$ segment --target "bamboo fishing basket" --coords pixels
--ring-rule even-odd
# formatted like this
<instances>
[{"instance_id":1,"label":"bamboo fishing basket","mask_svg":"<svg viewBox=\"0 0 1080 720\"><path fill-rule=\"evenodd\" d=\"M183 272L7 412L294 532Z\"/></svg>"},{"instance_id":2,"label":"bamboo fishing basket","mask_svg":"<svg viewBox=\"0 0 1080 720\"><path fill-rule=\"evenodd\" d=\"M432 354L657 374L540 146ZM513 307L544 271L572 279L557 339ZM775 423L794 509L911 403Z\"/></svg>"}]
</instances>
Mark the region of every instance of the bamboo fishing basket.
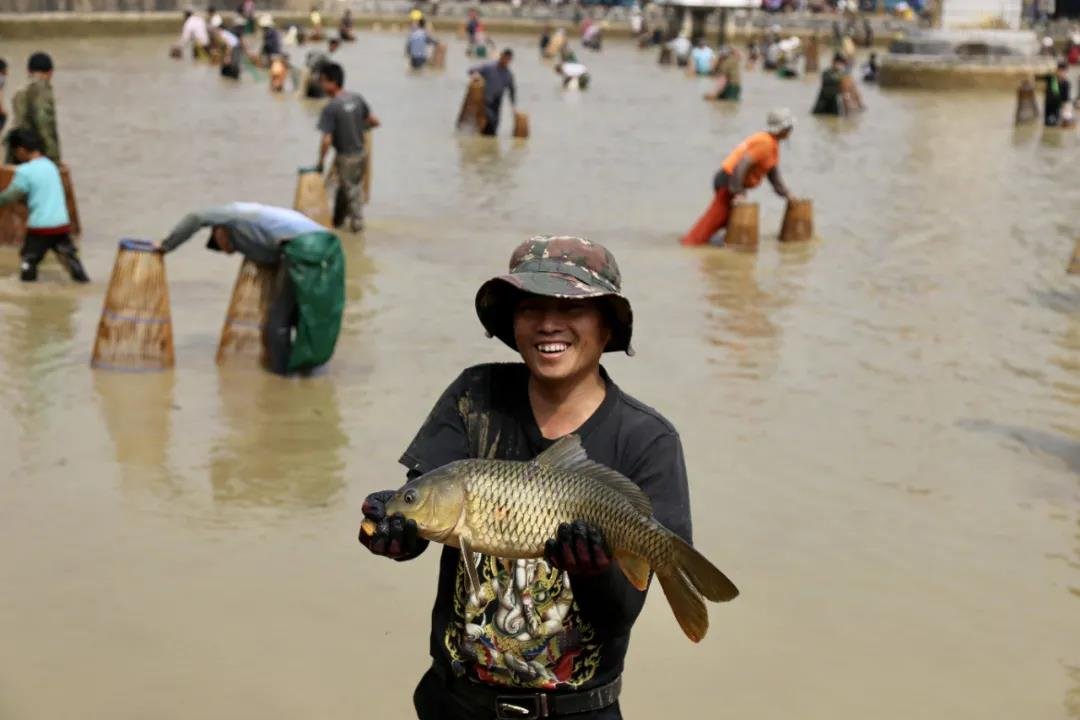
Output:
<instances>
[{"instance_id":1,"label":"bamboo fishing basket","mask_svg":"<svg viewBox=\"0 0 1080 720\"><path fill-rule=\"evenodd\" d=\"M216 357L217 365L224 365L234 361L262 364L265 354L263 331L270 302L276 271L272 266L260 265L245 257L237 277L225 318Z\"/></svg>"},{"instance_id":2,"label":"bamboo fishing basket","mask_svg":"<svg viewBox=\"0 0 1080 720\"><path fill-rule=\"evenodd\" d=\"M21 246L26 236L28 209L24 202L10 204L0 209L0 245L10 245ZM76 242L81 235L81 225L70 170L65 164L59 166L71 228L70 237ZM0 170L0 190L6 189L14 177L16 165L1 165Z\"/></svg>"},{"instance_id":3,"label":"bamboo fishing basket","mask_svg":"<svg viewBox=\"0 0 1080 720\"><path fill-rule=\"evenodd\" d=\"M456 126L458 130L462 130L467 132L480 133L486 128L487 120L484 104L484 94L485 82L482 77L477 77L472 80L466 91L461 110L458 117Z\"/></svg>"},{"instance_id":4,"label":"bamboo fishing basket","mask_svg":"<svg viewBox=\"0 0 1080 720\"><path fill-rule=\"evenodd\" d=\"M725 246L753 249L758 246L759 234L758 230L759 220L759 209L757 203L733 203L731 210L724 242Z\"/></svg>"},{"instance_id":5,"label":"bamboo fishing basket","mask_svg":"<svg viewBox=\"0 0 1080 720\"><path fill-rule=\"evenodd\" d=\"M1029 123L1038 119L1040 115L1040 111L1036 95L1035 86L1031 79L1025 79L1017 89L1017 105L1015 117L1015 124L1018 125Z\"/></svg>"},{"instance_id":6,"label":"bamboo fishing basket","mask_svg":"<svg viewBox=\"0 0 1080 720\"><path fill-rule=\"evenodd\" d=\"M1070 274L1080 274L1080 239L1078 239L1067 271Z\"/></svg>"},{"instance_id":7,"label":"bamboo fishing basket","mask_svg":"<svg viewBox=\"0 0 1080 720\"><path fill-rule=\"evenodd\" d=\"M363 133L365 154L363 162L362 197L363 204L368 204L371 200L373 140L373 131L367 130Z\"/></svg>"},{"instance_id":8,"label":"bamboo fishing basket","mask_svg":"<svg viewBox=\"0 0 1080 720\"><path fill-rule=\"evenodd\" d=\"M819 45L817 36L813 35L808 38L805 50L804 57L804 70L805 74L818 73L820 68L820 60Z\"/></svg>"},{"instance_id":9,"label":"bamboo fishing basket","mask_svg":"<svg viewBox=\"0 0 1080 720\"><path fill-rule=\"evenodd\" d=\"M328 228L332 227L332 215L323 177L316 168L299 168L297 182L294 197L294 209L302 213L316 222Z\"/></svg>"},{"instance_id":10,"label":"bamboo fishing basket","mask_svg":"<svg viewBox=\"0 0 1080 720\"><path fill-rule=\"evenodd\" d=\"M513 137L518 138L528 138L530 135L530 126L528 113L517 111L514 115L514 122Z\"/></svg>"},{"instance_id":11,"label":"bamboo fishing basket","mask_svg":"<svg viewBox=\"0 0 1080 720\"><path fill-rule=\"evenodd\" d=\"M156 251L150 242L136 240L121 240L119 247L96 336L91 364L95 368L134 371L155 371L174 367L174 351L168 290L163 255Z\"/></svg>"},{"instance_id":12,"label":"bamboo fishing basket","mask_svg":"<svg viewBox=\"0 0 1080 720\"><path fill-rule=\"evenodd\" d=\"M430 66L434 69L441 69L445 68L445 63L447 51L447 46L444 42L439 42L435 45L430 62Z\"/></svg>"},{"instance_id":13,"label":"bamboo fishing basket","mask_svg":"<svg viewBox=\"0 0 1080 720\"><path fill-rule=\"evenodd\" d=\"M788 200L779 235L780 242L797 242L809 240L813 237L813 208L812 201L808 199L792 199Z\"/></svg>"}]
</instances>

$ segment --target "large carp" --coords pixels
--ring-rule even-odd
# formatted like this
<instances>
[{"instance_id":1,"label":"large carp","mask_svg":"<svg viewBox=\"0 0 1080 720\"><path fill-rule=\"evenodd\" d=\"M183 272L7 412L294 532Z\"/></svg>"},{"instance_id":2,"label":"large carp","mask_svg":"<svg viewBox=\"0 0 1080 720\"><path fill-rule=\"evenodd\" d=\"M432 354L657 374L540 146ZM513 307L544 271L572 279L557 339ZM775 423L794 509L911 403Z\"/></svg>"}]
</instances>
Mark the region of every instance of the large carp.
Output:
<instances>
[{"instance_id":1,"label":"large carp","mask_svg":"<svg viewBox=\"0 0 1080 720\"><path fill-rule=\"evenodd\" d=\"M639 591L647 589L650 569L655 572L679 624L691 641L698 642L707 634L708 616L703 598L716 602L732 600L739 592L733 583L700 553L653 518L650 500L638 486L617 472L589 460L577 436L565 436L531 461L458 460L418 477L399 489L385 507L388 515L399 513L416 522L421 537L460 548L468 559L474 552L502 558L542 558L546 541L554 536L560 524L581 520L600 528L622 572ZM473 562L465 562L473 594L478 594L480 583Z\"/></svg>"}]
</instances>

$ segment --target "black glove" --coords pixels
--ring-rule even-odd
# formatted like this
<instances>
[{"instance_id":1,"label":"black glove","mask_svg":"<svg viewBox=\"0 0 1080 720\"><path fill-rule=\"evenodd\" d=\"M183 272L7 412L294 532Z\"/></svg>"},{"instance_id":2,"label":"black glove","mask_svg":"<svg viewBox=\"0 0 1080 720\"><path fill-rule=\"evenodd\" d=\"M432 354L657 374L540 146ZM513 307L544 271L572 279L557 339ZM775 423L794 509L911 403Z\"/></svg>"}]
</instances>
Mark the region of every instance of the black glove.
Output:
<instances>
[{"instance_id":1,"label":"black glove","mask_svg":"<svg viewBox=\"0 0 1080 720\"><path fill-rule=\"evenodd\" d=\"M611 564L610 556L600 528L581 521L576 521L571 524L564 523L559 526L556 537L547 541L545 545L545 558L550 565L573 575L584 577L600 575L608 571Z\"/></svg>"},{"instance_id":2,"label":"black glove","mask_svg":"<svg viewBox=\"0 0 1080 720\"><path fill-rule=\"evenodd\" d=\"M427 548L429 541L419 537L418 528L414 520L407 520L400 513L388 518L385 513L385 503L396 493L392 490L371 493L363 502L362 511L365 519L376 524L375 532L367 534L362 527L359 534L359 542L374 554L388 557L397 560L407 560L417 557Z\"/></svg>"}]
</instances>

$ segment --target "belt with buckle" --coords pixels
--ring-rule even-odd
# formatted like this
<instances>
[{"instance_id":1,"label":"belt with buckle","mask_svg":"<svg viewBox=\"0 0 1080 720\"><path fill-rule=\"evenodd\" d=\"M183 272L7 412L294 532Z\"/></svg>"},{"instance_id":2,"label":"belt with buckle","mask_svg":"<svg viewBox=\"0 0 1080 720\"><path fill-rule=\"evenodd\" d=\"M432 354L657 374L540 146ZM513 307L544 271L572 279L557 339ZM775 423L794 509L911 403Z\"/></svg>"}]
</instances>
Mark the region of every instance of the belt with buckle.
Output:
<instances>
[{"instance_id":1,"label":"belt with buckle","mask_svg":"<svg viewBox=\"0 0 1080 720\"><path fill-rule=\"evenodd\" d=\"M556 694L552 693L504 694L495 695L494 700L495 717L499 720L538 720L599 710L607 707L617 702L621 689L621 676L610 683L590 690Z\"/></svg>"}]
</instances>

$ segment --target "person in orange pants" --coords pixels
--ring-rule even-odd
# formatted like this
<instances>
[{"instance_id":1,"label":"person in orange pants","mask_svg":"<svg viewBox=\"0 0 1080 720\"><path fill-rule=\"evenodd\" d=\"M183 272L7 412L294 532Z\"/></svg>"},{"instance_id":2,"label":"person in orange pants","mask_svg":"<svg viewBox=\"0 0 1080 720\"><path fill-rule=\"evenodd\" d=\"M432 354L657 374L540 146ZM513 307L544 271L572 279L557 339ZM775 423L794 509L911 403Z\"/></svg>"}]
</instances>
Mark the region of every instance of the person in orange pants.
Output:
<instances>
[{"instance_id":1,"label":"person in orange pants","mask_svg":"<svg viewBox=\"0 0 1080 720\"><path fill-rule=\"evenodd\" d=\"M766 130L752 135L739 144L728 156L715 176L713 181L714 197L710 205L686 235L681 240L681 244L690 246L707 244L715 233L727 225L732 203L745 195L745 191L760 184L763 177L767 177L778 195L790 199L790 194L781 177L779 169L779 142L787 138L793 130L794 122L790 111L785 108L768 113Z\"/></svg>"}]
</instances>

